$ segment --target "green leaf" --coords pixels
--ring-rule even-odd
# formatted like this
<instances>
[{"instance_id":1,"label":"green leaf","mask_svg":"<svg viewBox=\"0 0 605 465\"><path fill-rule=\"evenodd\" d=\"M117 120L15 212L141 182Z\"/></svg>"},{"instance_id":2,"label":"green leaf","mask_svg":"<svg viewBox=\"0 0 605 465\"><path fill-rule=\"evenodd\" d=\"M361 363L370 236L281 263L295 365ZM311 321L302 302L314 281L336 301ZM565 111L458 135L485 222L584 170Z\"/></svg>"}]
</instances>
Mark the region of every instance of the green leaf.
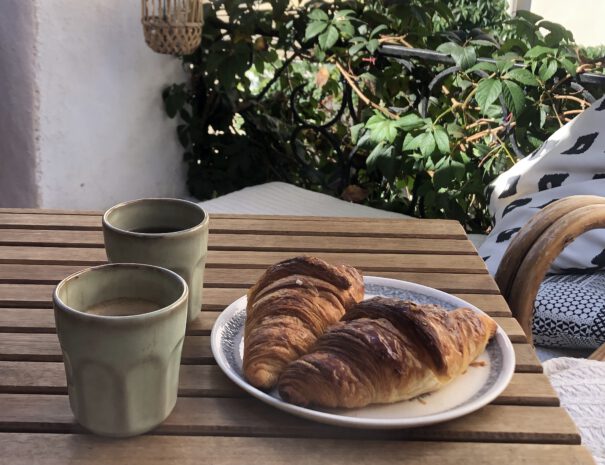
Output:
<instances>
[{"instance_id":1,"label":"green leaf","mask_svg":"<svg viewBox=\"0 0 605 465\"><path fill-rule=\"evenodd\" d=\"M500 80L496 79L483 79L478 85L476 93L475 98L481 109L484 113L491 104L496 101L502 92L502 84Z\"/></svg>"},{"instance_id":2,"label":"green leaf","mask_svg":"<svg viewBox=\"0 0 605 465\"><path fill-rule=\"evenodd\" d=\"M373 38L380 32L389 28L384 24L380 24L382 25L379 25L372 30L369 37L372 38Z\"/></svg>"},{"instance_id":3,"label":"green leaf","mask_svg":"<svg viewBox=\"0 0 605 465\"><path fill-rule=\"evenodd\" d=\"M435 126L433 134L438 150L443 154L448 154L450 151L449 138L447 133L444 128L440 126Z\"/></svg>"},{"instance_id":4,"label":"green leaf","mask_svg":"<svg viewBox=\"0 0 605 465\"><path fill-rule=\"evenodd\" d=\"M543 19L543 17L527 10L519 10L515 13L517 17L525 19L531 23L534 24Z\"/></svg>"},{"instance_id":5,"label":"green leaf","mask_svg":"<svg viewBox=\"0 0 605 465\"><path fill-rule=\"evenodd\" d=\"M508 71L514 67L514 61L509 59L497 59L496 62L496 66L498 70L500 73L504 73Z\"/></svg>"},{"instance_id":6,"label":"green leaf","mask_svg":"<svg viewBox=\"0 0 605 465\"><path fill-rule=\"evenodd\" d=\"M463 47L459 45L452 42L448 42L440 45L437 49L437 51L450 55L455 61L457 66L460 66L464 70L469 68L476 63L476 53L474 47Z\"/></svg>"},{"instance_id":7,"label":"green leaf","mask_svg":"<svg viewBox=\"0 0 605 465\"><path fill-rule=\"evenodd\" d=\"M558 67L557 61L553 59L543 62L538 70L538 74L540 78L543 82L546 82L556 74Z\"/></svg>"},{"instance_id":8,"label":"green leaf","mask_svg":"<svg viewBox=\"0 0 605 465\"><path fill-rule=\"evenodd\" d=\"M182 146L185 150L188 146L189 140L189 134L188 127L185 125L178 125L177 128L177 133L179 141Z\"/></svg>"},{"instance_id":9,"label":"green leaf","mask_svg":"<svg viewBox=\"0 0 605 465\"><path fill-rule=\"evenodd\" d=\"M446 188L451 187L453 180L458 180L462 179L465 173L465 167L463 163L450 159L436 170L433 176L433 183L436 188Z\"/></svg>"},{"instance_id":10,"label":"green leaf","mask_svg":"<svg viewBox=\"0 0 605 465\"><path fill-rule=\"evenodd\" d=\"M497 45L496 44L488 40L480 39L474 39L470 40L470 43L474 45L483 46L495 47Z\"/></svg>"},{"instance_id":11,"label":"green leaf","mask_svg":"<svg viewBox=\"0 0 605 465\"><path fill-rule=\"evenodd\" d=\"M563 34L566 32L568 32L567 29L560 24L545 20L541 20L538 25L540 28L544 28L550 31L554 31L559 32Z\"/></svg>"},{"instance_id":12,"label":"green leaf","mask_svg":"<svg viewBox=\"0 0 605 465\"><path fill-rule=\"evenodd\" d=\"M455 123L451 123L447 124L447 130L448 134L452 136L453 138L458 139L462 138L465 135L462 127L459 125Z\"/></svg>"},{"instance_id":13,"label":"green leaf","mask_svg":"<svg viewBox=\"0 0 605 465\"><path fill-rule=\"evenodd\" d=\"M540 113L540 128L543 128L546 122L546 119L550 109L547 105L541 104L539 105Z\"/></svg>"},{"instance_id":14,"label":"green leaf","mask_svg":"<svg viewBox=\"0 0 605 465\"><path fill-rule=\"evenodd\" d=\"M378 170L386 179L392 182L395 178L400 164L398 158L394 153L394 147L391 145L380 143L371 151L366 160L366 164L370 172Z\"/></svg>"},{"instance_id":15,"label":"green leaf","mask_svg":"<svg viewBox=\"0 0 605 465\"><path fill-rule=\"evenodd\" d=\"M433 134L430 132L425 132L418 137L420 137L419 142L419 147L420 151L424 157L428 157L434 152L436 147L436 143Z\"/></svg>"},{"instance_id":16,"label":"green leaf","mask_svg":"<svg viewBox=\"0 0 605 465\"><path fill-rule=\"evenodd\" d=\"M526 58L538 58L544 55L554 55L554 54L556 50L552 48L542 46L538 45L530 49L525 55Z\"/></svg>"},{"instance_id":17,"label":"green leaf","mask_svg":"<svg viewBox=\"0 0 605 465\"><path fill-rule=\"evenodd\" d=\"M341 33L343 37L349 38L353 36L355 34L355 30L351 22L347 21L336 21L334 24L338 29Z\"/></svg>"},{"instance_id":18,"label":"green leaf","mask_svg":"<svg viewBox=\"0 0 605 465\"><path fill-rule=\"evenodd\" d=\"M308 18L315 21L323 21L327 22L329 19L328 15L323 10L319 9L314 9L308 14Z\"/></svg>"},{"instance_id":19,"label":"green leaf","mask_svg":"<svg viewBox=\"0 0 605 465\"><path fill-rule=\"evenodd\" d=\"M517 50L521 51L521 53L525 53L528 48L527 44L521 40L517 38L510 38L504 42L501 46L500 51L505 53L506 52Z\"/></svg>"},{"instance_id":20,"label":"green leaf","mask_svg":"<svg viewBox=\"0 0 605 465\"><path fill-rule=\"evenodd\" d=\"M366 128L371 131L371 138L376 142L387 142L392 143L397 135L397 121L388 119L382 115L378 114L374 114L366 123Z\"/></svg>"},{"instance_id":21,"label":"green leaf","mask_svg":"<svg viewBox=\"0 0 605 465\"><path fill-rule=\"evenodd\" d=\"M371 39L366 45L367 49L372 53L374 53L378 48L380 44L378 39Z\"/></svg>"},{"instance_id":22,"label":"green leaf","mask_svg":"<svg viewBox=\"0 0 605 465\"><path fill-rule=\"evenodd\" d=\"M164 103L166 112L170 118L174 118L182 107L186 104L187 100L187 94L183 86L174 85L164 91Z\"/></svg>"},{"instance_id":23,"label":"green leaf","mask_svg":"<svg viewBox=\"0 0 605 465\"><path fill-rule=\"evenodd\" d=\"M455 43L451 42L447 42L442 44L441 44L437 47L436 51L449 55L451 55L463 47Z\"/></svg>"},{"instance_id":24,"label":"green leaf","mask_svg":"<svg viewBox=\"0 0 605 465\"><path fill-rule=\"evenodd\" d=\"M322 21L313 21L307 25L305 32L305 39L310 39L322 33L327 27L329 23Z\"/></svg>"},{"instance_id":25,"label":"green leaf","mask_svg":"<svg viewBox=\"0 0 605 465\"><path fill-rule=\"evenodd\" d=\"M404 151L408 151L413 150L419 146L417 142L414 142L417 137L415 137L411 134L410 133L406 133L402 146L402 150Z\"/></svg>"},{"instance_id":26,"label":"green leaf","mask_svg":"<svg viewBox=\"0 0 605 465\"><path fill-rule=\"evenodd\" d=\"M388 146L382 142L375 146L366 159L366 164L369 171L371 172L375 170L379 158L385 155L387 150L388 150Z\"/></svg>"},{"instance_id":27,"label":"green leaf","mask_svg":"<svg viewBox=\"0 0 605 465\"><path fill-rule=\"evenodd\" d=\"M357 144L360 134L363 134L364 123L359 123L350 127L351 141L353 144Z\"/></svg>"},{"instance_id":28,"label":"green leaf","mask_svg":"<svg viewBox=\"0 0 605 465\"><path fill-rule=\"evenodd\" d=\"M490 62L478 62L467 70L467 72L480 71L484 71L488 73L492 73L496 71L497 69L495 64Z\"/></svg>"},{"instance_id":29,"label":"green leaf","mask_svg":"<svg viewBox=\"0 0 605 465\"><path fill-rule=\"evenodd\" d=\"M335 18L339 18L346 17L350 16L355 15L355 11L350 9L342 9L344 10L340 10L335 13Z\"/></svg>"},{"instance_id":30,"label":"green leaf","mask_svg":"<svg viewBox=\"0 0 605 465\"><path fill-rule=\"evenodd\" d=\"M477 59L476 52L474 47L465 47L461 49L461 53L459 54L452 55L457 65L461 67L462 70L468 69L475 64Z\"/></svg>"},{"instance_id":31,"label":"green leaf","mask_svg":"<svg viewBox=\"0 0 605 465\"><path fill-rule=\"evenodd\" d=\"M338 31L335 27L330 25L326 31L321 34L318 38L318 44L322 50L326 50L332 47L339 39L339 35Z\"/></svg>"},{"instance_id":32,"label":"green leaf","mask_svg":"<svg viewBox=\"0 0 605 465\"><path fill-rule=\"evenodd\" d=\"M395 121L395 126L405 131L409 131L420 127L424 124L424 120L415 114L411 113L404 116Z\"/></svg>"},{"instance_id":33,"label":"green leaf","mask_svg":"<svg viewBox=\"0 0 605 465\"><path fill-rule=\"evenodd\" d=\"M502 91L504 100L508 108L513 114L517 118L522 112L525 107L525 95L522 88L517 84L511 81L504 80L506 81L502 81L503 87Z\"/></svg>"},{"instance_id":34,"label":"green leaf","mask_svg":"<svg viewBox=\"0 0 605 465\"><path fill-rule=\"evenodd\" d=\"M566 72L572 76L576 76L576 65L570 60L566 58L563 58L559 59L559 62L566 71Z\"/></svg>"},{"instance_id":35,"label":"green leaf","mask_svg":"<svg viewBox=\"0 0 605 465\"><path fill-rule=\"evenodd\" d=\"M528 70L523 68L517 68L510 70L507 74L503 76L506 79L511 79L516 81L522 84L530 86L539 86L539 83L535 76Z\"/></svg>"},{"instance_id":36,"label":"green leaf","mask_svg":"<svg viewBox=\"0 0 605 465\"><path fill-rule=\"evenodd\" d=\"M354 55L358 53L358 52L366 47L366 42L360 42L355 44L349 48L349 53L350 55Z\"/></svg>"}]
</instances>

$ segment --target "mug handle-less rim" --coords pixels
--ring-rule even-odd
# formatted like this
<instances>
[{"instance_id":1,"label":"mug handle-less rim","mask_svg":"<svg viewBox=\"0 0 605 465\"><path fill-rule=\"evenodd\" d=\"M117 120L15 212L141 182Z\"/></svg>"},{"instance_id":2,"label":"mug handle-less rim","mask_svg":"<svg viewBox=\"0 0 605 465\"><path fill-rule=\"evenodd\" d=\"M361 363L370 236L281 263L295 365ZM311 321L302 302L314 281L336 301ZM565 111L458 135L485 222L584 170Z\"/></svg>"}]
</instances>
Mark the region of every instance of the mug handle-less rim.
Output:
<instances>
[{"instance_id":1,"label":"mug handle-less rim","mask_svg":"<svg viewBox=\"0 0 605 465\"><path fill-rule=\"evenodd\" d=\"M110 324L139 323L145 320L161 318L168 316L181 305L187 302L189 291L187 283L182 277L168 269L152 265L133 263L110 263L84 269L70 275L61 281L55 288L53 292L53 300L55 307L70 316L80 320ZM111 269L141 269L150 272L156 272L164 275L176 281L181 285L182 291L180 295L171 303L154 311L132 315L116 316L91 314L73 308L63 301L59 296L60 291L71 281L78 279L84 274L107 270Z\"/></svg>"}]
</instances>

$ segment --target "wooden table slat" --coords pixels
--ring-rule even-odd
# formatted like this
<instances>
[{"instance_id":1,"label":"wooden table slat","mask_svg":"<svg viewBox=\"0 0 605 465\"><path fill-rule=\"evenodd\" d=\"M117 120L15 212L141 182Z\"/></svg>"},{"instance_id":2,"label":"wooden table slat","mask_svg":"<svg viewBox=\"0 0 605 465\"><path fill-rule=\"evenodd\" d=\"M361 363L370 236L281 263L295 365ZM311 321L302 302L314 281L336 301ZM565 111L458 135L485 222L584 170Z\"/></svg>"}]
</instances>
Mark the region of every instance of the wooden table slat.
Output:
<instances>
[{"instance_id":1,"label":"wooden table slat","mask_svg":"<svg viewBox=\"0 0 605 465\"><path fill-rule=\"evenodd\" d=\"M243 216L228 218L211 215L210 231L219 233L242 234L273 234L326 236L337 235L356 237L413 237L467 239L464 230L458 222L449 220L419 220L415 219L401 220L393 220L373 218L368 221L353 219L327 219L323 221L287 219L281 219L277 221L269 221L262 219L247 218ZM7 229L57 229L80 230L101 230L101 217L69 214L58 215L48 214L44 215L25 213L0 213L0 227ZM405 223L405 228L398 227L396 227Z\"/></svg>"},{"instance_id":2,"label":"wooden table slat","mask_svg":"<svg viewBox=\"0 0 605 465\"><path fill-rule=\"evenodd\" d=\"M407 272L403 271L393 272L384 271L377 274L383 277L413 282L442 290L446 292L500 294L492 277L487 274L416 272ZM35 265L13 264L0 264L0 284L55 284L67 276L82 269L84 266L72 265ZM262 273L263 269L242 269L235 272L231 269L210 268L205 271L205 287L223 287L246 288L250 287Z\"/></svg>"},{"instance_id":3,"label":"wooden table slat","mask_svg":"<svg viewBox=\"0 0 605 465\"><path fill-rule=\"evenodd\" d=\"M55 328L54 315L50 308L4 308L0 307L0 333L5 332L42 333L55 333ZM209 335L213 325L220 312L212 311L203 311L197 319L189 324L187 330L187 334L194 335ZM507 317L495 317L496 322L500 325L509 337L512 342L526 342L527 339L519 323L514 319Z\"/></svg>"},{"instance_id":4,"label":"wooden table slat","mask_svg":"<svg viewBox=\"0 0 605 465\"><path fill-rule=\"evenodd\" d=\"M280 235L280 234L258 236L241 234L215 233L209 236L209 250L278 251L286 251L290 253L308 253L326 251L348 253L415 253L476 254L475 249L471 242L457 239L421 238L382 238L360 237L326 236L319 242L315 236ZM0 229L0 245L50 247L85 247L102 248L104 245L102 231L44 230Z\"/></svg>"},{"instance_id":5,"label":"wooden table slat","mask_svg":"<svg viewBox=\"0 0 605 465\"><path fill-rule=\"evenodd\" d=\"M174 412L153 432L164 434L207 434L255 436L343 438L375 438L502 442L548 443L561 444L580 444L580 437L572 420L562 408L552 407L489 405L469 415L439 425L403 430L362 430L333 427L301 419L275 409L268 409L266 405L256 399L248 398L230 398L182 397L177 400ZM75 423L66 395L15 394L0 394L0 432L82 432L82 428Z\"/></svg>"},{"instance_id":6,"label":"wooden table slat","mask_svg":"<svg viewBox=\"0 0 605 465\"><path fill-rule=\"evenodd\" d=\"M366 272L378 271L419 271L475 273L487 273L484 262L476 255L410 254L349 253L321 252L314 255L334 264L348 264ZM0 246L0 263L41 264L77 265L87 266L96 265L106 262L107 258L104 249L89 248L32 247ZM293 252L237 251L210 250L207 257L206 268L233 268L242 269L249 268L264 269L273 264L293 256Z\"/></svg>"},{"instance_id":7,"label":"wooden table slat","mask_svg":"<svg viewBox=\"0 0 605 465\"><path fill-rule=\"evenodd\" d=\"M0 360L12 361L16 360L31 361L61 361L61 351L56 334L1 333L0 334ZM213 364L214 360L211 352L209 336L190 336L185 337L182 355L182 361L186 364ZM513 344L516 357L516 372L541 372L541 365L530 345L522 343Z\"/></svg>"},{"instance_id":8,"label":"wooden table slat","mask_svg":"<svg viewBox=\"0 0 605 465\"><path fill-rule=\"evenodd\" d=\"M197 465L204 463L222 465L303 465L323 463L334 465L394 465L425 465L432 463L443 465L471 464L476 465L509 465L515 462L536 465L594 465L594 461L586 449L580 446L568 445L447 442L394 441L325 440L319 439L216 437L147 435L120 441L97 437L90 435L54 434L0 433L0 465L29 465L40 463L51 465L64 465L68 463L93 463L97 465L109 465L132 463L135 456L137 462L152 465L178 464L183 465Z\"/></svg>"},{"instance_id":9,"label":"wooden table slat","mask_svg":"<svg viewBox=\"0 0 605 465\"><path fill-rule=\"evenodd\" d=\"M0 307L17 307L50 308L52 304L51 300L54 285L14 284L0 284ZM510 311L505 301L500 295L484 294L474 294L454 293L454 295L480 308L492 316L510 316ZM223 309L235 300L245 294L245 288L230 289L226 288L205 288L203 299L203 309L214 311Z\"/></svg>"},{"instance_id":10,"label":"wooden table slat","mask_svg":"<svg viewBox=\"0 0 605 465\"><path fill-rule=\"evenodd\" d=\"M67 389L64 368L63 364L58 362L20 362L0 361L0 371L3 375L0 379L0 393L67 394ZM214 397L247 397L246 393L229 380L216 365L182 365L180 371L179 396ZM495 400L495 404L516 405L535 405L558 406L559 402L556 394L545 375L538 373L516 373L507 389Z\"/></svg>"}]
</instances>

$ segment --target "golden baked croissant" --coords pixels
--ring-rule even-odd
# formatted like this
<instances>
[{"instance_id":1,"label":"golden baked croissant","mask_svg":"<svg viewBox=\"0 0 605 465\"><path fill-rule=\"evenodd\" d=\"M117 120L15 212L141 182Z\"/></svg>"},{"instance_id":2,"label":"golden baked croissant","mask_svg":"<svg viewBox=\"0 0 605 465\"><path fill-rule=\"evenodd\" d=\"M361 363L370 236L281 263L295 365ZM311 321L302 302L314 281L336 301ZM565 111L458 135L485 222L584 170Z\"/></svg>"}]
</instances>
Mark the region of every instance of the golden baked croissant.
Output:
<instances>
[{"instance_id":1,"label":"golden baked croissant","mask_svg":"<svg viewBox=\"0 0 605 465\"><path fill-rule=\"evenodd\" d=\"M374 403L389 403L413 398L419 395L437 390L465 371L473 360L483 352L489 340L496 333L497 325L490 317L465 308L448 311L435 305L420 305L407 301L376 297L358 304L346 313L341 321L319 338L309 353L289 364L280 377L278 385L279 394L285 401L305 406L311 404L323 407L361 407Z\"/></svg>"},{"instance_id":2,"label":"golden baked croissant","mask_svg":"<svg viewBox=\"0 0 605 465\"><path fill-rule=\"evenodd\" d=\"M346 310L362 299L364 295L363 278L356 269L345 265L333 266L320 259L312 257L297 257L276 264L268 268L258 281L248 292L247 316L245 325L243 367L245 377L254 386L265 389L273 387L282 371L288 363L306 353L319 336L332 324L337 323Z\"/></svg>"}]
</instances>

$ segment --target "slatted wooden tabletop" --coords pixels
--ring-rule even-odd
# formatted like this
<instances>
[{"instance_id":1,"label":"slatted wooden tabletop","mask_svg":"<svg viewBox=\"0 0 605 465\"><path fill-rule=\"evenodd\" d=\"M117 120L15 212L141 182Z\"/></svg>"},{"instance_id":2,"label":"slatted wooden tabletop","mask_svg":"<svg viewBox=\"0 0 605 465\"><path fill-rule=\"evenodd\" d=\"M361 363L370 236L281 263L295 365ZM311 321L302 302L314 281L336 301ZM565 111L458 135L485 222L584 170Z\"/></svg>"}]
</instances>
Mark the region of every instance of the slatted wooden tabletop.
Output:
<instances>
[{"instance_id":1,"label":"slatted wooden tabletop","mask_svg":"<svg viewBox=\"0 0 605 465\"><path fill-rule=\"evenodd\" d=\"M51 307L51 290L58 281L80 268L105 262L100 217L96 212L76 212L6 209L0 211L0 463L13 465L86 463L217 464L458 464L593 464L591 456L581 445L577 429L560 404L533 351L459 223L431 220L328 219L324 218L211 215L210 238L202 316L189 328L183 352L179 399L172 415L151 434L125 440L111 440L87 434L74 420L68 405L66 382ZM209 341L210 329L218 313L247 289L270 263L302 253L314 254L334 263L348 263L369 274L418 282L459 296L494 316L513 341L517 358L516 372L509 387L490 405L471 415L443 424L415 429L387 431L350 430L311 423L268 407L237 388L222 373L213 361Z\"/></svg>"}]
</instances>

